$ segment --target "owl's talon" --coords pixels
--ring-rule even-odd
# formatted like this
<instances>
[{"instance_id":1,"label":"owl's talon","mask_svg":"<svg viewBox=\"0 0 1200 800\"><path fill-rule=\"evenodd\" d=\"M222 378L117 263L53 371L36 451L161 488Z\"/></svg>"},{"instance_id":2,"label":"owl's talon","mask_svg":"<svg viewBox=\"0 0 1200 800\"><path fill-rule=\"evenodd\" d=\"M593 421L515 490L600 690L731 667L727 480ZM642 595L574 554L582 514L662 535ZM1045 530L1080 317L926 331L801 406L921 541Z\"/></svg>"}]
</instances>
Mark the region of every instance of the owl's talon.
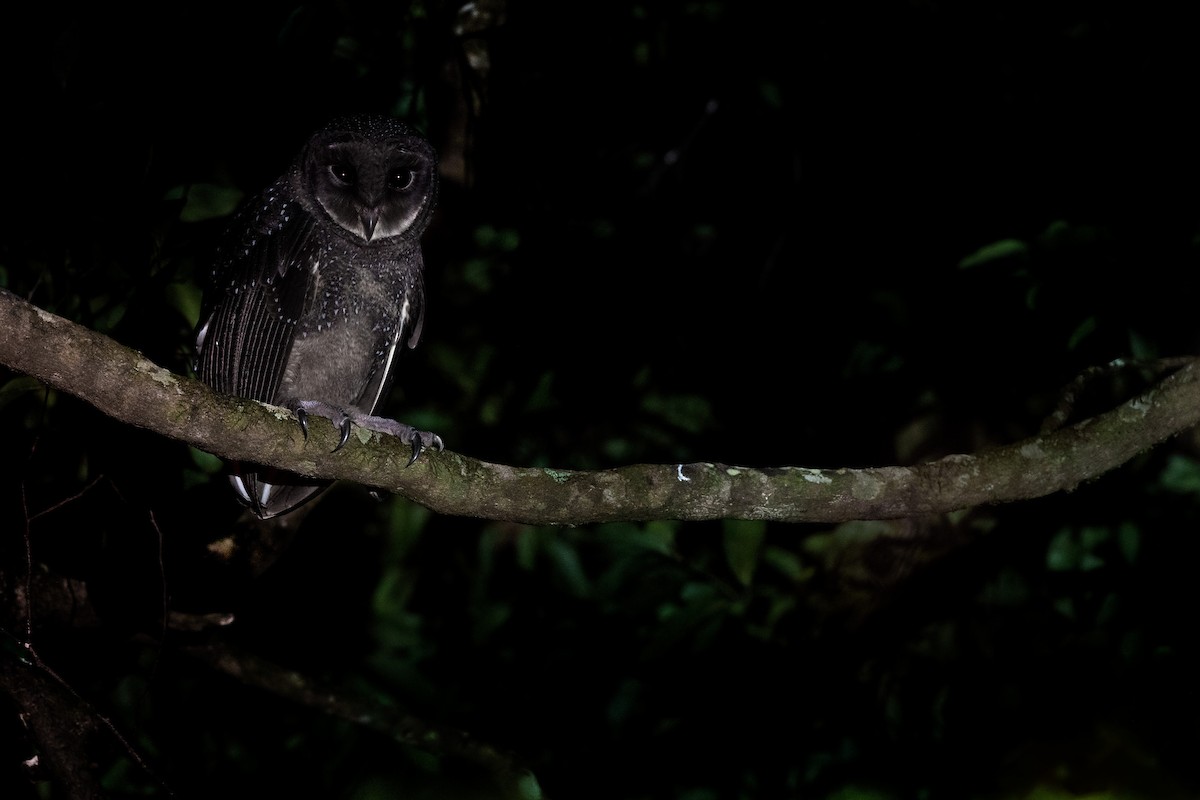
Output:
<instances>
[{"instance_id":1,"label":"owl's talon","mask_svg":"<svg viewBox=\"0 0 1200 800\"><path fill-rule=\"evenodd\" d=\"M338 452L347 442L351 431L352 423L351 419L347 416L343 420L340 427L340 439L339 443L332 452Z\"/></svg>"},{"instance_id":2,"label":"owl's talon","mask_svg":"<svg viewBox=\"0 0 1200 800\"><path fill-rule=\"evenodd\" d=\"M414 432L413 436L411 437L410 442L412 449L412 454L406 465L406 468L411 466L417 459L425 447L419 432Z\"/></svg>"},{"instance_id":3,"label":"owl's talon","mask_svg":"<svg viewBox=\"0 0 1200 800\"><path fill-rule=\"evenodd\" d=\"M307 413L303 407L297 407L294 412L299 422L300 428L301 428L304 440L307 441L308 437Z\"/></svg>"},{"instance_id":4,"label":"owl's talon","mask_svg":"<svg viewBox=\"0 0 1200 800\"><path fill-rule=\"evenodd\" d=\"M430 447L439 452L443 450L444 446L440 436L433 434L420 431L414 431L409 440L413 450L412 455L406 465L406 468L410 466L415 462L426 447Z\"/></svg>"}]
</instances>

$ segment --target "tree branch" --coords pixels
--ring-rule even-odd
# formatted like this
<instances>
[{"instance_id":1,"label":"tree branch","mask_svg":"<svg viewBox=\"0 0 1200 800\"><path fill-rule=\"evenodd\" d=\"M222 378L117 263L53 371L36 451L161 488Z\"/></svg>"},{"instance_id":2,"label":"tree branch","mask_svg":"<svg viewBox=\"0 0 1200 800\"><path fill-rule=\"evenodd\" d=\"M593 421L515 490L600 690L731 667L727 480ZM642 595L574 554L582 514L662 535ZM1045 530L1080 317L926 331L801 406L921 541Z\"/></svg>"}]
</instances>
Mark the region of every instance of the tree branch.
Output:
<instances>
[{"instance_id":1,"label":"tree branch","mask_svg":"<svg viewBox=\"0 0 1200 800\"><path fill-rule=\"evenodd\" d=\"M198 381L169 372L111 339L29 304L0 289L0 362L79 398L112 417L226 458L264 464L320 478L349 480L402 495L440 513L532 523L575 525L620 520L733 518L813 522L900 518L1038 497L1071 488L1115 468L1137 454L1200 422L1200 384L1193 361L1148 391L1109 412L1056 432L969 455L955 455L911 467L889 466L863 469L753 468L710 463L636 465L596 472L514 467L480 461L455 452L427 453L408 469L409 448L401 442L357 429L346 447L334 454L337 435L332 424L314 419L307 442L289 410L214 393Z\"/></svg>"},{"instance_id":2,"label":"tree branch","mask_svg":"<svg viewBox=\"0 0 1200 800\"><path fill-rule=\"evenodd\" d=\"M285 669L257 655L223 643L209 643L184 646L182 651L244 684L268 691L290 701L348 721L383 735L401 744L463 759L486 770L504 797L531 799L544 797L535 776L519 762L514 754L504 752L461 731L432 725L419 718L380 701L379 697L365 698L350 688L323 685L303 674Z\"/></svg>"},{"instance_id":3,"label":"tree branch","mask_svg":"<svg viewBox=\"0 0 1200 800\"><path fill-rule=\"evenodd\" d=\"M0 691L11 698L37 749L36 758L25 763L36 763L39 769L30 776L53 778L65 798L101 798L105 796L96 764L89 757L88 742L99 734L100 724L95 714L66 687L32 665L19 661L11 654L0 650Z\"/></svg>"}]
</instances>

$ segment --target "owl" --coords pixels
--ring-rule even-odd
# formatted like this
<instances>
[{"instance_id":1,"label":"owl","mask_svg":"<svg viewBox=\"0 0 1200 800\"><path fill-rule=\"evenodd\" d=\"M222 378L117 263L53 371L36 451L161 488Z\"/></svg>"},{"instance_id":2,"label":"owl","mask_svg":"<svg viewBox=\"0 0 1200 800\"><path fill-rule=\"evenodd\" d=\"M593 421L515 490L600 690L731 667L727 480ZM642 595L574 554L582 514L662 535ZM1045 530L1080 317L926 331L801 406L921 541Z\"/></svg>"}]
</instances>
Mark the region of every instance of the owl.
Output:
<instances>
[{"instance_id":1,"label":"owl","mask_svg":"<svg viewBox=\"0 0 1200 800\"><path fill-rule=\"evenodd\" d=\"M433 213L438 187L436 154L425 138L407 124L385 117L358 116L336 120L314 133L293 161L288 171L236 213L220 248L204 295L196 338L195 370L198 378L216 391L285 407L295 412L306 437L309 415L325 416L341 429L340 449L354 425L399 437L412 447L411 465L425 448L443 449L441 437L375 414L396 376L401 352L417 345L422 329L424 308L423 259L419 240ZM229 479L241 502L263 519L285 514L318 495L329 483L253 464L228 463Z\"/></svg>"}]
</instances>

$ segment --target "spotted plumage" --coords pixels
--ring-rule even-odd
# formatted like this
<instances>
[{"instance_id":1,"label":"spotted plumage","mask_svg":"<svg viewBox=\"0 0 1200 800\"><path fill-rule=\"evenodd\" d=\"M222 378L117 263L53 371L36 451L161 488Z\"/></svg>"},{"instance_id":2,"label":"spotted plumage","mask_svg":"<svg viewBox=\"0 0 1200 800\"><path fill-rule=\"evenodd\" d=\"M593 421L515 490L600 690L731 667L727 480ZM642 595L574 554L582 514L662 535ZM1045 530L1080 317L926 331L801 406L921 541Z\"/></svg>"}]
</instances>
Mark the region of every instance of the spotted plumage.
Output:
<instances>
[{"instance_id":1,"label":"spotted plumage","mask_svg":"<svg viewBox=\"0 0 1200 800\"><path fill-rule=\"evenodd\" d=\"M440 437L375 414L396 375L399 350L415 347L422 331L424 307L423 262L419 241L432 213L437 195L436 157L431 145L412 128L390 118L361 116L334 121L311 137L287 172L235 214L206 288L196 340L198 377L217 391L294 409L306 433L309 414L327 417L341 428L343 445L353 424L400 437L412 445L414 461L425 447L442 448ZM241 501L263 519L286 513L318 494L328 483L251 464L230 463L230 479Z\"/></svg>"}]
</instances>

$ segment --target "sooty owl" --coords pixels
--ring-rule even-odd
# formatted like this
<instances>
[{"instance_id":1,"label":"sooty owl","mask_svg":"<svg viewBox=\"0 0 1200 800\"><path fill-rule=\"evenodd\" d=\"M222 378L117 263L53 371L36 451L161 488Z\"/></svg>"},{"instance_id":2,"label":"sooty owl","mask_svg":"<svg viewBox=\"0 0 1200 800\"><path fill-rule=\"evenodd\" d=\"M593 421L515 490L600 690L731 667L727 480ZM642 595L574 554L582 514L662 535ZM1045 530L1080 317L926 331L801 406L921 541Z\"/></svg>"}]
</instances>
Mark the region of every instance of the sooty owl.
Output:
<instances>
[{"instance_id":1,"label":"sooty owl","mask_svg":"<svg viewBox=\"0 0 1200 800\"><path fill-rule=\"evenodd\" d=\"M374 414L395 378L400 351L416 346L423 326L423 259L418 241L434 209L437 191L436 156L430 144L411 127L389 118L362 116L336 120L311 136L286 173L235 214L204 294L196 343L196 374L214 390L294 409L306 436L308 415L327 417L342 429L339 449L347 440L352 424L399 437L412 445L411 465L426 447L443 448L438 436ZM247 463L230 463L230 480L241 501L263 519L286 513L320 493L330 483Z\"/></svg>"}]
</instances>

